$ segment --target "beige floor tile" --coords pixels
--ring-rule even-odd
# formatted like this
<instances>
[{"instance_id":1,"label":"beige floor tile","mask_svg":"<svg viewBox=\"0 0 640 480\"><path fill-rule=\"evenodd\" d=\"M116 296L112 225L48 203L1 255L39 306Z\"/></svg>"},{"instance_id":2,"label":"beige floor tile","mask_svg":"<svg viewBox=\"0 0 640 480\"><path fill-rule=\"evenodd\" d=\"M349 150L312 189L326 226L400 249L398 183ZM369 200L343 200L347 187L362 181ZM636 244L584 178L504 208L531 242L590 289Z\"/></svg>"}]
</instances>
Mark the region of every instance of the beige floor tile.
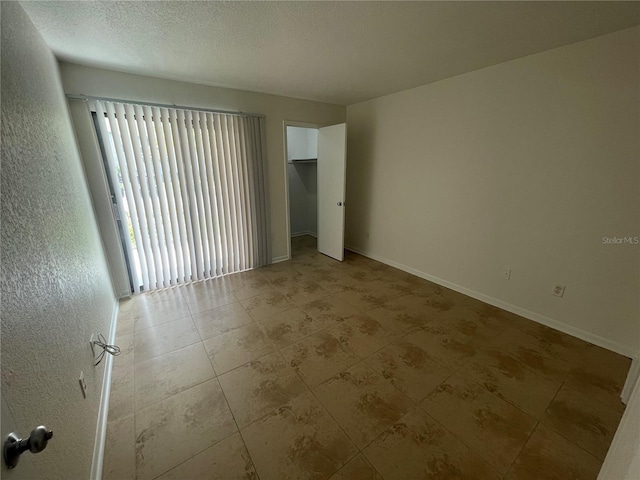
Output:
<instances>
[{"instance_id":1,"label":"beige floor tile","mask_svg":"<svg viewBox=\"0 0 640 480\"><path fill-rule=\"evenodd\" d=\"M302 275L288 265L285 266L282 262L261 269L261 273L264 279L271 285L273 290L280 290L297 283L303 280Z\"/></svg>"},{"instance_id":2,"label":"beige floor tile","mask_svg":"<svg viewBox=\"0 0 640 480\"><path fill-rule=\"evenodd\" d=\"M266 335L256 323L252 323L238 328L224 334L204 340L204 346L213 364L216 374L219 375L248 362L273 352L275 348Z\"/></svg>"},{"instance_id":3,"label":"beige floor tile","mask_svg":"<svg viewBox=\"0 0 640 480\"><path fill-rule=\"evenodd\" d=\"M322 323L327 327L334 325L339 322L343 321L361 312L356 308L345 302L339 299L337 295L332 295L325 298L306 303L300 307L304 312L309 314L315 320Z\"/></svg>"},{"instance_id":4,"label":"beige floor tile","mask_svg":"<svg viewBox=\"0 0 640 480\"><path fill-rule=\"evenodd\" d=\"M327 274L333 271L331 268L331 264L326 261L322 262L319 257L308 255L300 255L298 256L292 256L290 263L291 268L308 280L315 281L316 275ZM329 258L323 255L320 257L328 259Z\"/></svg>"},{"instance_id":5,"label":"beige floor tile","mask_svg":"<svg viewBox=\"0 0 640 480\"><path fill-rule=\"evenodd\" d=\"M506 480L577 479L589 480L597 478L602 462L598 459L565 439L542 424L539 424L506 476Z\"/></svg>"},{"instance_id":6,"label":"beige floor tile","mask_svg":"<svg viewBox=\"0 0 640 480\"><path fill-rule=\"evenodd\" d=\"M241 304L254 320L259 321L264 320L274 315L285 311L295 307L295 305L289 302L285 294L277 290L269 290L269 291L247 299L241 300Z\"/></svg>"},{"instance_id":7,"label":"beige floor tile","mask_svg":"<svg viewBox=\"0 0 640 480\"><path fill-rule=\"evenodd\" d=\"M551 343L537 336L532 335L515 328L509 328L494 340L493 346L507 353L512 355L538 373L553 380L564 381L571 367L572 363L579 358L579 350L559 343Z\"/></svg>"},{"instance_id":8,"label":"beige floor tile","mask_svg":"<svg viewBox=\"0 0 640 480\"><path fill-rule=\"evenodd\" d=\"M134 333L135 318L131 311L123 307L129 300L120 300L119 306L118 321L116 331L116 340L126 335Z\"/></svg>"},{"instance_id":9,"label":"beige floor tile","mask_svg":"<svg viewBox=\"0 0 640 480\"><path fill-rule=\"evenodd\" d=\"M392 267L388 267L384 270L385 274L380 279L381 281L390 282L405 289L409 289L411 291L427 286L429 282L417 276ZM377 263L380 265L385 266L384 264Z\"/></svg>"},{"instance_id":10,"label":"beige floor tile","mask_svg":"<svg viewBox=\"0 0 640 480\"><path fill-rule=\"evenodd\" d=\"M492 348L479 356L461 369L459 373L480 384L499 397L507 401L526 413L536 418L540 419L563 383L544 377L528 367L514 356L505 352L499 348Z\"/></svg>"},{"instance_id":11,"label":"beige floor tile","mask_svg":"<svg viewBox=\"0 0 640 480\"><path fill-rule=\"evenodd\" d=\"M483 316L502 322L507 327L519 328L524 326L524 329L529 328L528 324L537 323L515 314L480 301L467 296L464 300L459 300L456 304L479 313Z\"/></svg>"},{"instance_id":12,"label":"beige floor tile","mask_svg":"<svg viewBox=\"0 0 640 480\"><path fill-rule=\"evenodd\" d=\"M261 480L304 480L309 479L318 480L327 478L337 471L359 451L313 395L310 392L299 396L288 405L277 409L241 430L242 435Z\"/></svg>"},{"instance_id":13,"label":"beige floor tile","mask_svg":"<svg viewBox=\"0 0 640 480\"><path fill-rule=\"evenodd\" d=\"M326 331L322 331L305 338L297 343L284 348L280 351L284 357L301 376L307 385L311 388L353 365L359 361L359 357L345 345L341 343L338 337Z\"/></svg>"},{"instance_id":14,"label":"beige floor tile","mask_svg":"<svg viewBox=\"0 0 640 480\"><path fill-rule=\"evenodd\" d=\"M195 314L232 303L236 302L236 298L231 290L225 282L224 277L220 277L184 285L181 289L185 301L188 306L191 313Z\"/></svg>"},{"instance_id":15,"label":"beige floor tile","mask_svg":"<svg viewBox=\"0 0 640 480\"><path fill-rule=\"evenodd\" d=\"M105 445L103 471L102 479L106 480L132 480L136 479L135 438L135 426L134 415L133 414L108 421Z\"/></svg>"},{"instance_id":16,"label":"beige floor tile","mask_svg":"<svg viewBox=\"0 0 640 480\"><path fill-rule=\"evenodd\" d=\"M135 405L137 410L176 394L204 381L213 378L215 374L207 355L201 343L197 343L152 359L136 364L135 369Z\"/></svg>"},{"instance_id":17,"label":"beige floor tile","mask_svg":"<svg viewBox=\"0 0 640 480\"><path fill-rule=\"evenodd\" d=\"M210 447L159 477L158 480L258 480L253 464L239 433L235 433Z\"/></svg>"},{"instance_id":18,"label":"beige floor tile","mask_svg":"<svg viewBox=\"0 0 640 480\"><path fill-rule=\"evenodd\" d=\"M297 374L282 357L277 351L266 356L243 365L220 376L219 380L234 416L238 426L242 428L277 408L285 405L299 395L309 390Z\"/></svg>"},{"instance_id":19,"label":"beige floor tile","mask_svg":"<svg viewBox=\"0 0 640 480\"><path fill-rule=\"evenodd\" d=\"M324 289L317 283L302 279L277 289L286 296L287 300L293 305L298 306L329 296L331 292Z\"/></svg>"},{"instance_id":20,"label":"beige floor tile","mask_svg":"<svg viewBox=\"0 0 640 480\"><path fill-rule=\"evenodd\" d=\"M425 280L410 274L394 268L389 268L377 281L384 283L389 290L396 292L400 295L405 295L425 285Z\"/></svg>"},{"instance_id":21,"label":"beige floor tile","mask_svg":"<svg viewBox=\"0 0 640 480\"><path fill-rule=\"evenodd\" d=\"M243 300L266 292L272 289L271 285L267 281L260 272L261 268L247 271L234 274L223 277L226 287L233 293L237 300Z\"/></svg>"},{"instance_id":22,"label":"beige floor tile","mask_svg":"<svg viewBox=\"0 0 640 480\"><path fill-rule=\"evenodd\" d=\"M343 292L351 288L360 284L361 282L344 272L333 263L315 266L317 267L306 271L297 266L296 269L305 273L306 278L318 284L326 290L334 294ZM332 262L336 262L335 260L331 260ZM329 258L327 257L321 256L324 258Z\"/></svg>"},{"instance_id":23,"label":"beige floor tile","mask_svg":"<svg viewBox=\"0 0 640 480\"><path fill-rule=\"evenodd\" d=\"M191 313L178 288L156 293L140 294L139 299L128 315L133 316L136 331L157 325L170 322L190 315Z\"/></svg>"},{"instance_id":24,"label":"beige floor tile","mask_svg":"<svg viewBox=\"0 0 640 480\"><path fill-rule=\"evenodd\" d=\"M365 313L373 318L381 324L387 330L397 335L404 335L412 332L418 329L427 322L425 318L415 313L411 313L407 308L398 301L392 301L384 304L379 305L365 311ZM412 298L408 295L401 298Z\"/></svg>"},{"instance_id":25,"label":"beige floor tile","mask_svg":"<svg viewBox=\"0 0 640 480\"><path fill-rule=\"evenodd\" d=\"M365 456L382 476L386 480L423 479L436 479L440 480L459 479L498 480L500 476L478 455L424 412L414 408L374 440L363 452Z\"/></svg>"},{"instance_id":26,"label":"beige floor tile","mask_svg":"<svg viewBox=\"0 0 640 480\"><path fill-rule=\"evenodd\" d=\"M405 319L404 323L423 325L444 315L456 305L452 302L448 302L445 307L441 306L431 298L421 296L413 292L409 294L397 297L385 303L383 307L393 312L409 317L414 320Z\"/></svg>"},{"instance_id":27,"label":"beige floor tile","mask_svg":"<svg viewBox=\"0 0 640 480\"><path fill-rule=\"evenodd\" d=\"M331 328L329 332L336 335L342 343L346 345L357 355L361 358L365 358L384 347L396 339L396 335L384 329L380 323L370 316L365 314L357 314Z\"/></svg>"},{"instance_id":28,"label":"beige floor tile","mask_svg":"<svg viewBox=\"0 0 640 480\"><path fill-rule=\"evenodd\" d=\"M124 335L116 335L115 343L120 349L120 354L114 357L113 364L119 366L130 365L134 365L134 332ZM96 346L95 351L96 357L100 352L99 347Z\"/></svg>"},{"instance_id":29,"label":"beige floor tile","mask_svg":"<svg viewBox=\"0 0 640 480\"><path fill-rule=\"evenodd\" d=\"M384 274L382 277L363 284L363 286L367 291L370 296L375 298L382 303L397 299L411 292L410 289L402 288L401 287L398 282L390 279L383 280Z\"/></svg>"},{"instance_id":30,"label":"beige floor tile","mask_svg":"<svg viewBox=\"0 0 640 480\"><path fill-rule=\"evenodd\" d=\"M186 390L163 401L136 412L136 463L137 479L141 480L152 479L187 460L196 454L238 431L221 389L215 378Z\"/></svg>"},{"instance_id":31,"label":"beige floor tile","mask_svg":"<svg viewBox=\"0 0 640 480\"><path fill-rule=\"evenodd\" d=\"M563 386L543 416L541 422L555 431L568 440L574 443L600 459L604 460L620 420L622 413L596 401L590 399L584 395L569 388Z\"/></svg>"},{"instance_id":32,"label":"beige floor tile","mask_svg":"<svg viewBox=\"0 0 640 480\"><path fill-rule=\"evenodd\" d=\"M580 359L573 364L566 381L567 386L586 395L592 399L597 400L616 410L623 411L624 405L619 397L626 380L631 363L631 359L596 346L590 345L581 352Z\"/></svg>"},{"instance_id":33,"label":"beige floor tile","mask_svg":"<svg viewBox=\"0 0 640 480\"><path fill-rule=\"evenodd\" d=\"M358 454L328 480L383 480L382 476L379 475L371 464L366 459L362 454Z\"/></svg>"},{"instance_id":34,"label":"beige floor tile","mask_svg":"<svg viewBox=\"0 0 640 480\"><path fill-rule=\"evenodd\" d=\"M581 353L583 349L589 345L589 343L577 338L541 324L537 322L529 321L525 319L521 319L524 321L517 322L515 327L537 338L541 341L565 350L575 350Z\"/></svg>"},{"instance_id":35,"label":"beige floor tile","mask_svg":"<svg viewBox=\"0 0 640 480\"><path fill-rule=\"evenodd\" d=\"M111 387L109 401L109 408L108 417L109 421L133 414L135 410L134 397L134 365L122 365L114 364L112 370Z\"/></svg>"},{"instance_id":36,"label":"beige floor tile","mask_svg":"<svg viewBox=\"0 0 640 480\"><path fill-rule=\"evenodd\" d=\"M423 327L427 331L431 325L436 328L446 327L459 333L471 343L477 346L482 346L494 342L496 337L505 332L509 326L507 322L501 318L492 316L486 313L481 309L475 309L465 306L456 306L435 316Z\"/></svg>"},{"instance_id":37,"label":"beige floor tile","mask_svg":"<svg viewBox=\"0 0 640 480\"><path fill-rule=\"evenodd\" d=\"M376 280L358 284L349 288L349 290L336 294L336 298L347 303L356 308L362 311L369 310L384 303L392 300L403 294L390 291L384 283Z\"/></svg>"},{"instance_id":38,"label":"beige floor tile","mask_svg":"<svg viewBox=\"0 0 640 480\"><path fill-rule=\"evenodd\" d=\"M252 323L253 319L249 315L244 309L240 303L237 302L209 310L193 315L193 320L201 338L204 340Z\"/></svg>"},{"instance_id":39,"label":"beige floor tile","mask_svg":"<svg viewBox=\"0 0 640 480\"><path fill-rule=\"evenodd\" d=\"M315 388L313 392L354 442L358 448L363 449L367 445L383 431L406 413L413 404L408 398L390 384L378 373L364 363L359 363L324 382Z\"/></svg>"},{"instance_id":40,"label":"beige floor tile","mask_svg":"<svg viewBox=\"0 0 640 480\"><path fill-rule=\"evenodd\" d=\"M296 308L277 314L258 323L269 339L276 347L281 348L296 342L303 338L335 324L335 322L328 321L326 318L314 317L298 308Z\"/></svg>"},{"instance_id":41,"label":"beige floor tile","mask_svg":"<svg viewBox=\"0 0 640 480\"><path fill-rule=\"evenodd\" d=\"M314 237L292 238L292 259L278 264L187 285L138 295L120 302L116 343L123 353L114 359L105 463L105 480L124 480L137 478L193 478L296 479L405 480L417 478L508 478L594 478L623 411L619 396L630 360L539 324L354 253L346 251L344 263L318 253ZM410 407L407 414L388 426L397 415L393 398L403 394L420 405ZM362 444L382 430L360 454L336 419ZM308 387L313 387L337 418L330 414ZM243 429L244 438L236 432L236 420ZM526 440L532 424L538 427ZM179 349L184 342L197 342Z\"/></svg>"},{"instance_id":42,"label":"beige floor tile","mask_svg":"<svg viewBox=\"0 0 640 480\"><path fill-rule=\"evenodd\" d=\"M421 402L421 407L464 442L475 450L492 466L502 474L506 473L532 432L536 424L536 420L525 414L508 403L495 396L483 387L458 375L454 375L438 387Z\"/></svg>"},{"instance_id":43,"label":"beige floor tile","mask_svg":"<svg viewBox=\"0 0 640 480\"><path fill-rule=\"evenodd\" d=\"M334 264L333 268L339 269L341 275L347 276L358 282L360 284L369 282L377 279L384 275L384 272L380 270L371 268L371 264L367 263L367 260L357 264L348 260L339 265Z\"/></svg>"},{"instance_id":44,"label":"beige floor tile","mask_svg":"<svg viewBox=\"0 0 640 480\"><path fill-rule=\"evenodd\" d=\"M467 297L454 291L429 282L426 284L417 288L412 291L412 295L419 297L423 299L423 305L438 313L446 312L458 304L465 304L469 301L469 297Z\"/></svg>"},{"instance_id":45,"label":"beige floor tile","mask_svg":"<svg viewBox=\"0 0 640 480\"><path fill-rule=\"evenodd\" d=\"M381 374L384 378L414 401L418 402L450 376L454 371L439 363L424 350L413 343L403 340L397 340L365 360L369 365Z\"/></svg>"},{"instance_id":46,"label":"beige floor tile","mask_svg":"<svg viewBox=\"0 0 640 480\"><path fill-rule=\"evenodd\" d=\"M135 334L135 364L150 359L195 343L200 342L200 337L190 316L178 320L137 331Z\"/></svg>"},{"instance_id":47,"label":"beige floor tile","mask_svg":"<svg viewBox=\"0 0 640 480\"><path fill-rule=\"evenodd\" d=\"M478 348L473 340L453 329L445 328L433 328L433 324L420 328L402 338L420 347L439 363L450 368L456 368L463 365L475 357L479 352Z\"/></svg>"},{"instance_id":48,"label":"beige floor tile","mask_svg":"<svg viewBox=\"0 0 640 480\"><path fill-rule=\"evenodd\" d=\"M390 271L385 271L384 275L370 283L371 286L375 284L385 289L390 295L401 296L411 293L418 286L410 280L404 278L400 275L396 274L390 274ZM389 270L393 271L396 269L391 269Z\"/></svg>"}]
</instances>

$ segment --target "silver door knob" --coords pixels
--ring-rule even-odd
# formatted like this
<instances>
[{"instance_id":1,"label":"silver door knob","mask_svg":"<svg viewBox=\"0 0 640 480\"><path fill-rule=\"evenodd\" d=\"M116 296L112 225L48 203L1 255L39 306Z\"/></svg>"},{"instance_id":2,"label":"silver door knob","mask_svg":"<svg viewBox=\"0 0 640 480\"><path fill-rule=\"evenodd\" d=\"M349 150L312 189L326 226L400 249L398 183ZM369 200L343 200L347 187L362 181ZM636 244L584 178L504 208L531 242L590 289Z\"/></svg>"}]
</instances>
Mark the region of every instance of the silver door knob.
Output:
<instances>
[{"instance_id":1,"label":"silver door knob","mask_svg":"<svg viewBox=\"0 0 640 480\"><path fill-rule=\"evenodd\" d=\"M344 204L341 202L337 202L337 206L341 206Z\"/></svg>"},{"instance_id":2,"label":"silver door knob","mask_svg":"<svg viewBox=\"0 0 640 480\"><path fill-rule=\"evenodd\" d=\"M3 455L5 463L9 469L14 468L18 463L20 455L27 450L33 453L38 453L45 449L49 440L53 437L53 432L44 426L40 426L32 430L28 438L24 439L19 438L16 433L10 433L7 437L3 449Z\"/></svg>"}]
</instances>

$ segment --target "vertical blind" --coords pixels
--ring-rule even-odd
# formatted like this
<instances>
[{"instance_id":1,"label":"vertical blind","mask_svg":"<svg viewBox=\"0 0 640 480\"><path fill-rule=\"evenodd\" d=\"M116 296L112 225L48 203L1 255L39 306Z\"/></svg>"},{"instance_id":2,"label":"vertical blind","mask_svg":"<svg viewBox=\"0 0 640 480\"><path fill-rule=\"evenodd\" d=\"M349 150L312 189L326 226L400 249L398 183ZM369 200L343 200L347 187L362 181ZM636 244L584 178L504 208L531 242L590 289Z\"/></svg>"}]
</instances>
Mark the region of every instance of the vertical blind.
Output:
<instances>
[{"instance_id":1,"label":"vertical blind","mask_svg":"<svg viewBox=\"0 0 640 480\"><path fill-rule=\"evenodd\" d=\"M129 260L134 292L146 291L236 272L263 265L269 262L266 182L265 178L264 119L259 117L102 101L90 101L90 108L96 112L99 132L103 142L108 170L115 192L117 210L123 224L130 228L123 236Z\"/></svg>"}]
</instances>

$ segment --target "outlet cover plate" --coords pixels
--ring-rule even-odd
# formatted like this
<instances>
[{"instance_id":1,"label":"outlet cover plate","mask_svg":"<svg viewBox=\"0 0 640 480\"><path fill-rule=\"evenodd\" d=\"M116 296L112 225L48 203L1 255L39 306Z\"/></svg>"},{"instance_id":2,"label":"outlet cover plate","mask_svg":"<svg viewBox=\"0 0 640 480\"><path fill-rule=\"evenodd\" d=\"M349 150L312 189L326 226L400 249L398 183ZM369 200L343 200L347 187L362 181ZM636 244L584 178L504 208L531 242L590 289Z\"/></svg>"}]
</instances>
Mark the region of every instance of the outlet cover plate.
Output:
<instances>
[{"instance_id":1,"label":"outlet cover plate","mask_svg":"<svg viewBox=\"0 0 640 480\"><path fill-rule=\"evenodd\" d=\"M563 297L566 287L567 286L558 284L559 285L555 285L552 291L552 294L555 296L559 297Z\"/></svg>"}]
</instances>

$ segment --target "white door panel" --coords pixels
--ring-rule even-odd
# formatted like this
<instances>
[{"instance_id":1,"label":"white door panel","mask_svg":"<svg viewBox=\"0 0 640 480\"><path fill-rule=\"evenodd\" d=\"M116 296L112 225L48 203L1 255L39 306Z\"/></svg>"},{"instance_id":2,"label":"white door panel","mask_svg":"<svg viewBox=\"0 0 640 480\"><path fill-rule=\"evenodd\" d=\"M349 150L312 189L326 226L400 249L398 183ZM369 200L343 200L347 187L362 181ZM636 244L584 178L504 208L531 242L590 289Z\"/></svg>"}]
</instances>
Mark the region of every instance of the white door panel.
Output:
<instances>
[{"instance_id":1,"label":"white door panel","mask_svg":"<svg viewBox=\"0 0 640 480\"><path fill-rule=\"evenodd\" d=\"M346 144L347 124L339 124L321 128L318 132L318 154L317 169L318 191L318 251L337 260L342 261L344 257L344 236L346 173Z\"/></svg>"}]
</instances>

